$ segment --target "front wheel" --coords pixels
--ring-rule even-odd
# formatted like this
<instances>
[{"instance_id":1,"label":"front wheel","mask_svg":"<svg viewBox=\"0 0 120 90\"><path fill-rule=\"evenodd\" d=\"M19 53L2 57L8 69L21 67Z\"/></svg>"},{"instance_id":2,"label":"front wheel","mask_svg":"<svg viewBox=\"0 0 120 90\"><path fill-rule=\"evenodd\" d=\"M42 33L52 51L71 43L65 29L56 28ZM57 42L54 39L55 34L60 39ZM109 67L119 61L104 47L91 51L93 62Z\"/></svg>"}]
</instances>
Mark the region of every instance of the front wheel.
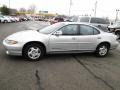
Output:
<instances>
[{"instance_id":1,"label":"front wheel","mask_svg":"<svg viewBox=\"0 0 120 90\"><path fill-rule=\"evenodd\" d=\"M23 56L28 59L34 61L38 61L39 60L44 56L45 52L44 47L43 49L42 45L36 44L32 44L27 46L26 46L24 50L23 51Z\"/></svg>"},{"instance_id":2,"label":"front wheel","mask_svg":"<svg viewBox=\"0 0 120 90\"><path fill-rule=\"evenodd\" d=\"M96 54L96 56L103 57L107 55L109 51L110 46L109 45L104 43L105 44L100 44L97 48L95 52Z\"/></svg>"},{"instance_id":3,"label":"front wheel","mask_svg":"<svg viewBox=\"0 0 120 90\"><path fill-rule=\"evenodd\" d=\"M4 19L4 23L7 23L9 21L5 20Z\"/></svg>"}]
</instances>

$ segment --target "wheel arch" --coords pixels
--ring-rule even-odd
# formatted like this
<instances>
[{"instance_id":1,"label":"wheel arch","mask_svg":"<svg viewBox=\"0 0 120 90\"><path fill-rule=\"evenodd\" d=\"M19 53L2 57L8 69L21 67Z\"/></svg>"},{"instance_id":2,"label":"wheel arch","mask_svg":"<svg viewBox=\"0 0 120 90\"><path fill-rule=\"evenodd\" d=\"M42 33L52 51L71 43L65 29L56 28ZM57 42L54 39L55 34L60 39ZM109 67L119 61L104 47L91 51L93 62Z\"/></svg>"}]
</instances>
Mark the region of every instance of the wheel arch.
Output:
<instances>
[{"instance_id":1,"label":"wheel arch","mask_svg":"<svg viewBox=\"0 0 120 90\"><path fill-rule=\"evenodd\" d=\"M31 41L26 43L23 45L22 52L23 55L23 52L26 46L33 44L38 44L42 46L43 46L43 47L45 51L46 54L46 47L42 42L38 41Z\"/></svg>"},{"instance_id":2,"label":"wheel arch","mask_svg":"<svg viewBox=\"0 0 120 90\"><path fill-rule=\"evenodd\" d=\"M111 45L110 42L106 41L99 43L96 48L96 49L102 44L107 44L109 47L110 49Z\"/></svg>"}]
</instances>

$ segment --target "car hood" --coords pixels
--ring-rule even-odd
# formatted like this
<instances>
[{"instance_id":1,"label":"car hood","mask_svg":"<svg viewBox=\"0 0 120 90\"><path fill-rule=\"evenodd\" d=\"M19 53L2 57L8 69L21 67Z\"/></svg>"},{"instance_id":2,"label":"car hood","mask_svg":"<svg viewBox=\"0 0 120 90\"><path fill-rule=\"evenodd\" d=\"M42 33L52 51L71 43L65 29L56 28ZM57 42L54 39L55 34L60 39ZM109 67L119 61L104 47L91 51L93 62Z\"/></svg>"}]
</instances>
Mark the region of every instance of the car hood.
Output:
<instances>
[{"instance_id":1,"label":"car hood","mask_svg":"<svg viewBox=\"0 0 120 90\"><path fill-rule=\"evenodd\" d=\"M10 40L14 40L23 42L30 41L37 41L45 39L45 37L49 36L44 34L37 32L39 31L33 30L27 30L25 31L21 31L13 34L7 37L6 39Z\"/></svg>"},{"instance_id":2,"label":"car hood","mask_svg":"<svg viewBox=\"0 0 120 90\"><path fill-rule=\"evenodd\" d=\"M116 25L109 25L108 28L120 28L120 26Z\"/></svg>"}]
</instances>

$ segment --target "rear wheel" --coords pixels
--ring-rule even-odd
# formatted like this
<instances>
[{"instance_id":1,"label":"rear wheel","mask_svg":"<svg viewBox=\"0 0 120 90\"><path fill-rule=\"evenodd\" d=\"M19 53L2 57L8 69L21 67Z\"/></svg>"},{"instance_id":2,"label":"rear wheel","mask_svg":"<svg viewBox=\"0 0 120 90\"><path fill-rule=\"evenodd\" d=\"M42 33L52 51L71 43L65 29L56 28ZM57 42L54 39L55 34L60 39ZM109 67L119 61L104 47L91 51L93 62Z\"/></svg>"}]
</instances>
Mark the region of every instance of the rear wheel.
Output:
<instances>
[{"instance_id":1,"label":"rear wheel","mask_svg":"<svg viewBox=\"0 0 120 90\"><path fill-rule=\"evenodd\" d=\"M23 51L23 56L28 59L34 61L38 61L39 60L44 56L45 52L45 51L42 45L36 44L32 44L27 46L26 46Z\"/></svg>"},{"instance_id":2,"label":"rear wheel","mask_svg":"<svg viewBox=\"0 0 120 90\"><path fill-rule=\"evenodd\" d=\"M100 44L97 48L95 54L96 52L96 56L103 57L107 55L109 51L110 46L108 44L104 43L102 44Z\"/></svg>"},{"instance_id":3,"label":"rear wheel","mask_svg":"<svg viewBox=\"0 0 120 90\"><path fill-rule=\"evenodd\" d=\"M117 35L118 39L120 39L120 31L118 31L114 33L116 34L114 35Z\"/></svg>"}]
</instances>

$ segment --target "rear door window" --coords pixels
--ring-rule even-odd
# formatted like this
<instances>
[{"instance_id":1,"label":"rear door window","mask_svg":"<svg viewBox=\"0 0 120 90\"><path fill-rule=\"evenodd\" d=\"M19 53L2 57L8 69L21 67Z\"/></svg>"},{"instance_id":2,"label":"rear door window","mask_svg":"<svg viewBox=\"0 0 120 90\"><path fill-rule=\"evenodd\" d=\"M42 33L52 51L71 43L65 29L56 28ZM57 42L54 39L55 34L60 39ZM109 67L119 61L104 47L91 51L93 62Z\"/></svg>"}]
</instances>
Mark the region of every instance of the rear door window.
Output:
<instances>
[{"instance_id":1,"label":"rear door window","mask_svg":"<svg viewBox=\"0 0 120 90\"><path fill-rule=\"evenodd\" d=\"M80 35L96 35L100 33L97 29L87 25L80 25Z\"/></svg>"}]
</instances>

